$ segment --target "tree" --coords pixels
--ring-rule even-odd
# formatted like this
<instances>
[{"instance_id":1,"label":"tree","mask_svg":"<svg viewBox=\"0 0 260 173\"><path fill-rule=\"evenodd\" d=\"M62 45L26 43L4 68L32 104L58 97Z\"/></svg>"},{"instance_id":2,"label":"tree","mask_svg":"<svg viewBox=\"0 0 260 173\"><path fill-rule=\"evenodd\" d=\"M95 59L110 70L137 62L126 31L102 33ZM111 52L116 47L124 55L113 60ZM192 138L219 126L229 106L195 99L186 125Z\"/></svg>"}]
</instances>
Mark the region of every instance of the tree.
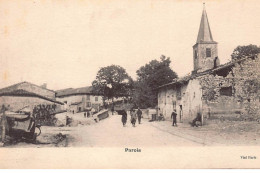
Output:
<instances>
[{"instance_id":1,"label":"tree","mask_svg":"<svg viewBox=\"0 0 260 173\"><path fill-rule=\"evenodd\" d=\"M134 102L140 107L144 108L151 107L155 107L157 104L157 93L156 89L160 86L167 83L172 82L173 78L177 78L177 74L170 68L170 65L171 61L169 57L166 58L163 54L160 58L160 61L156 60L151 61L147 64L139 68L136 73L137 73L137 80L134 85L134 89L133 98Z\"/></svg>"},{"instance_id":2,"label":"tree","mask_svg":"<svg viewBox=\"0 0 260 173\"><path fill-rule=\"evenodd\" d=\"M253 56L259 53L260 53L260 47L258 47L255 45L249 44L251 45L243 46L237 46L234 50L232 54L231 53L232 60L235 60L240 59L246 56Z\"/></svg>"},{"instance_id":3,"label":"tree","mask_svg":"<svg viewBox=\"0 0 260 173\"><path fill-rule=\"evenodd\" d=\"M131 93L133 82L132 78L127 74L125 69L123 67L116 65L111 65L106 67L102 67L98 72L96 76L96 79L92 82L93 90L95 93L100 94L104 96L104 100L107 99L111 99L113 104L115 98L123 96L129 96Z\"/></svg>"}]
</instances>

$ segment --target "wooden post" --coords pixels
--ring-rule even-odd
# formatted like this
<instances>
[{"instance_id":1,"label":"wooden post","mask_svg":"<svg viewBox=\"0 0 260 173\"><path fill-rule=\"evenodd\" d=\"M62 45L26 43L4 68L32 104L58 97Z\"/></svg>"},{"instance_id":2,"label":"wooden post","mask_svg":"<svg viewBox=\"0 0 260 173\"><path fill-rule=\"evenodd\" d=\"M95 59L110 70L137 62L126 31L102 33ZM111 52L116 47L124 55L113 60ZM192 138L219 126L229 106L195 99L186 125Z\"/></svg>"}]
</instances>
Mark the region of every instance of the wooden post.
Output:
<instances>
[{"instance_id":1,"label":"wooden post","mask_svg":"<svg viewBox=\"0 0 260 173\"><path fill-rule=\"evenodd\" d=\"M6 126L7 122L6 121L5 108L4 108L1 122L2 129L1 138L1 142L4 143L6 134Z\"/></svg>"},{"instance_id":2,"label":"wooden post","mask_svg":"<svg viewBox=\"0 0 260 173\"><path fill-rule=\"evenodd\" d=\"M201 107L203 106L200 106L201 120L201 124L203 127L204 123L204 112L203 112Z\"/></svg>"}]
</instances>

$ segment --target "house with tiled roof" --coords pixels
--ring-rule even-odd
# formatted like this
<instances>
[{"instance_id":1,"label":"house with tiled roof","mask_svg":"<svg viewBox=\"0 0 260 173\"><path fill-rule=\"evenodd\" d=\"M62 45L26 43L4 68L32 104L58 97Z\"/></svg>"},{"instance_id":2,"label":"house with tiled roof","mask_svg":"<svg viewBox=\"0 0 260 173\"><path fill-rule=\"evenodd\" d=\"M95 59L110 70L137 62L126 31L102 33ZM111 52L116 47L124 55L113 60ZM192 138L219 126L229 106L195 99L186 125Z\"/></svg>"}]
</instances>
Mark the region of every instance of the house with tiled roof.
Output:
<instances>
[{"instance_id":1,"label":"house with tiled roof","mask_svg":"<svg viewBox=\"0 0 260 173\"><path fill-rule=\"evenodd\" d=\"M93 108L97 111L99 111L101 106L103 105L103 101L102 96L99 95L94 93L93 90L92 86L86 86L88 87L74 88L69 88L61 90L57 90L56 93L56 98L57 100L66 104L68 110L75 113L78 112L84 111Z\"/></svg>"},{"instance_id":2,"label":"house with tiled roof","mask_svg":"<svg viewBox=\"0 0 260 173\"><path fill-rule=\"evenodd\" d=\"M63 103L56 100L55 95L55 91L48 89L45 87L39 86L26 81L19 83L0 89L0 105L4 105L8 107L14 111L21 109L28 106L32 109L34 106L42 104L55 104L60 106L64 104Z\"/></svg>"}]
</instances>

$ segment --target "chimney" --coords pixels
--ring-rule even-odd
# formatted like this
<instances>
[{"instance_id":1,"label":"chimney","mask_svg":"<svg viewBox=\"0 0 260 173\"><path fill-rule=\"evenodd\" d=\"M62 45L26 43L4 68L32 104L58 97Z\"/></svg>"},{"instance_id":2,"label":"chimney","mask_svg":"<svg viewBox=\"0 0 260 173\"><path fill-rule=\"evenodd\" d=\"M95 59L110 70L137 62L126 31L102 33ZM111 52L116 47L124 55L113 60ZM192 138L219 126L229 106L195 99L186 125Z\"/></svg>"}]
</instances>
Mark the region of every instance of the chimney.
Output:
<instances>
[{"instance_id":1,"label":"chimney","mask_svg":"<svg viewBox=\"0 0 260 173\"><path fill-rule=\"evenodd\" d=\"M47 83L43 83L41 86L42 88L47 89Z\"/></svg>"}]
</instances>

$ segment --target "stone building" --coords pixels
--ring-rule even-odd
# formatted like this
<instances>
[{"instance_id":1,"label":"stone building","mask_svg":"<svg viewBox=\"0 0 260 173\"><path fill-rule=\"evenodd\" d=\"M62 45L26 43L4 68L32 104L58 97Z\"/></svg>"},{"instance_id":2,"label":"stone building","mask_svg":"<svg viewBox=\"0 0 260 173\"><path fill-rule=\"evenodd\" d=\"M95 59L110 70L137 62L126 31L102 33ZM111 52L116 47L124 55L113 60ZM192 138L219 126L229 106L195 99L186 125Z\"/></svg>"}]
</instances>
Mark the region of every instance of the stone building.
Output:
<instances>
[{"instance_id":1,"label":"stone building","mask_svg":"<svg viewBox=\"0 0 260 173\"><path fill-rule=\"evenodd\" d=\"M57 100L66 104L67 105L67 109L71 111L72 112L74 111L75 113L78 112L84 111L88 109L94 108L97 112L101 108L99 107L103 105L103 97L99 95L94 94L92 90L92 86L87 86L89 87L75 88L71 88L60 90L58 90L56 96Z\"/></svg>"},{"instance_id":2,"label":"stone building","mask_svg":"<svg viewBox=\"0 0 260 173\"><path fill-rule=\"evenodd\" d=\"M54 104L58 107L60 107L57 109L62 109L62 107L63 103L56 101L55 95L55 91L47 89L46 87L42 87L28 82L22 82L0 89L0 105L4 105L14 111L20 110L21 109L25 107L30 107L31 110L34 106L42 104L46 105L50 105Z\"/></svg>"},{"instance_id":3,"label":"stone building","mask_svg":"<svg viewBox=\"0 0 260 173\"><path fill-rule=\"evenodd\" d=\"M232 61L225 64L220 65L218 54L218 44L213 39L208 20L205 8L204 6L198 35L196 43L193 47L193 56L194 68L191 74L178 79L173 80L173 82L163 85L158 88L158 103L159 113L163 114L169 120L172 112L175 108L177 112L177 122L190 122L200 113L202 116L202 121L205 122L211 116L232 116L237 117L239 113L243 112L245 104L245 102L240 99L236 91L240 84L235 80L236 76L232 68L243 66L243 63L248 60L257 58L258 56L246 57L236 61Z\"/></svg>"}]
</instances>

